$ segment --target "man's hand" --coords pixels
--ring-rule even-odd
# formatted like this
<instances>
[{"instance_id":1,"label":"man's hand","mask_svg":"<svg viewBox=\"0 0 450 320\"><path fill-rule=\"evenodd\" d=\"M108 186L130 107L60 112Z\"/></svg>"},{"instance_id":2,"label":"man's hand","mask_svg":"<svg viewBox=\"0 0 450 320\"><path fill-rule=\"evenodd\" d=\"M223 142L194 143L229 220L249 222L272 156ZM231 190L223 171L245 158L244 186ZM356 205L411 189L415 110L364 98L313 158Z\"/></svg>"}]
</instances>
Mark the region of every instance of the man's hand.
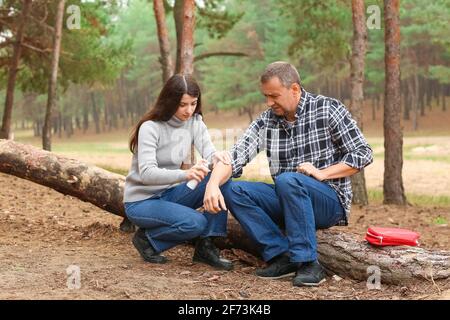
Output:
<instances>
[{"instance_id":1,"label":"man's hand","mask_svg":"<svg viewBox=\"0 0 450 320\"><path fill-rule=\"evenodd\" d=\"M227 165L231 164L231 158L229 152L225 151L216 151L213 156L212 159L213 167L215 167L218 162L221 162Z\"/></svg>"},{"instance_id":2,"label":"man's hand","mask_svg":"<svg viewBox=\"0 0 450 320\"><path fill-rule=\"evenodd\" d=\"M208 183L206 187L204 198L204 202L203 204L205 211L212 213L217 213L222 210L227 210L225 203L224 197L223 196L218 185L214 184Z\"/></svg>"},{"instance_id":3,"label":"man's hand","mask_svg":"<svg viewBox=\"0 0 450 320\"><path fill-rule=\"evenodd\" d=\"M311 176L318 180L318 181L322 181L326 179L326 176L322 170L316 168L312 163L306 162L305 163L301 163L297 168L297 172L302 173L306 175Z\"/></svg>"}]
</instances>

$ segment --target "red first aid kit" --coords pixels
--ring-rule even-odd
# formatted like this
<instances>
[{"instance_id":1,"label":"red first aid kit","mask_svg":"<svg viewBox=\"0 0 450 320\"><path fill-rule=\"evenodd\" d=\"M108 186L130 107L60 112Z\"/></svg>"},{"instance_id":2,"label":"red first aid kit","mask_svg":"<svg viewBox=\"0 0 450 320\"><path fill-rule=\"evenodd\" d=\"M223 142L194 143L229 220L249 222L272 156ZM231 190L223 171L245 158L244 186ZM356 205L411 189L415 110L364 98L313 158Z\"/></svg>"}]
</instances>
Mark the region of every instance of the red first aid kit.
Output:
<instances>
[{"instance_id":1,"label":"red first aid kit","mask_svg":"<svg viewBox=\"0 0 450 320\"><path fill-rule=\"evenodd\" d=\"M409 230L397 228L370 227L369 227L367 231L365 239L372 245L383 246L399 246L403 245L414 246L418 246L420 234L416 232Z\"/></svg>"}]
</instances>

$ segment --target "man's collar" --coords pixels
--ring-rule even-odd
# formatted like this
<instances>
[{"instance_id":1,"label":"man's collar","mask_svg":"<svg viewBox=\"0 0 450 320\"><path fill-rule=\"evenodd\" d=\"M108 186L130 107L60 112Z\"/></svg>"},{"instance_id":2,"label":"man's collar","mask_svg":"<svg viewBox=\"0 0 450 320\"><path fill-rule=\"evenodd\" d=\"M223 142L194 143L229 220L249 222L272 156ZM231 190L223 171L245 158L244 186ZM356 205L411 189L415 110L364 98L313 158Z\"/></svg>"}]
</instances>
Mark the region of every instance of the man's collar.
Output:
<instances>
[{"instance_id":1,"label":"man's collar","mask_svg":"<svg viewBox=\"0 0 450 320\"><path fill-rule=\"evenodd\" d=\"M301 85L301 96L299 102L297 106L296 113L296 118L298 118L303 110L309 98L309 94Z\"/></svg>"}]
</instances>

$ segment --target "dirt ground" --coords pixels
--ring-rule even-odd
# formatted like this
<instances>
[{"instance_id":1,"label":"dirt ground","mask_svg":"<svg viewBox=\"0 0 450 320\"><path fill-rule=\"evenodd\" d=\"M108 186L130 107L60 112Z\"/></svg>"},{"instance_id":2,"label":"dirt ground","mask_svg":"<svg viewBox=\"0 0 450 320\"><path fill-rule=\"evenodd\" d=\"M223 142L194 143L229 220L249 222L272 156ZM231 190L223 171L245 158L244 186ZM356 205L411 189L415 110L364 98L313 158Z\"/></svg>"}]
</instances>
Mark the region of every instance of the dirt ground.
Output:
<instances>
[{"instance_id":1,"label":"dirt ground","mask_svg":"<svg viewBox=\"0 0 450 320\"><path fill-rule=\"evenodd\" d=\"M450 282L424 282L402 286L389 286L382 283L382 290L367 290L366 283L344 279L337 281L330 276L319 288L296 288L291 286L290 279L274 281L259 279L253 275L254 271L262 262L238 250L225 250L224 255L235 261L235 270L230 272L217 271L207 266L191 263L193 248L188 245L179 246L168 251L166 255L171 261L163 266L145 263L131 245L131 235L122 233L118 228L121 218L107 213L92 205L42 186L11 176L0 174L0 299L305 299L450 299ZM439 216L450 222L450 208L427 208L413 207L401 208L393 206L372 205L364 209L353 208L350 227L340 227L341 231L354 233L362 240L366 227L372 224L406 227L419 231L422 235L422 246L431 249L450 250L450 229L448 225L439 225L432 222ZM66 269L72 265L80 266L81 275L81 289L71 289L67 287L68 275Z\"/></svg>"}]
</instances>

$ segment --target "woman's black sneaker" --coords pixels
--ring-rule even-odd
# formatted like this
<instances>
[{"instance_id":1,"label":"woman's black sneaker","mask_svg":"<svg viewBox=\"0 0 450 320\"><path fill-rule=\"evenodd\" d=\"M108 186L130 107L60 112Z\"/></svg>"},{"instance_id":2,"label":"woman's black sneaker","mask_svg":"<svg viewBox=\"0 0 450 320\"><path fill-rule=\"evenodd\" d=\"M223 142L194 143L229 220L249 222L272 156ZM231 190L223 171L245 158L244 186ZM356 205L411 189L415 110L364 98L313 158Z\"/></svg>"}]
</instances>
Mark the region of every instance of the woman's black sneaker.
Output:
<instances>
[{"instance_id":1,"label":"woman's black sneaker","mask_svg":"<svg viewBox=\"0 0 450 320\"><path fill-rule=\"evenodd\" d=\"M217 269L226 270L228 271L233 269L233 265L231 261L220 257L220 252L218 248L214 244L210 236L205 238L201 238L197 240L195 247L195 251L193 257L193 262L199 262L207 264Z\"/></svg>"},{"instance_id":2,"label":"woman's black sneaker","mask_svg":"<svg viewBox=\"0 0 450 320\"><path fill-rule=\"evenodd\" d=\"M311 262L301 263L298 268L296 275L293 280L293 286L317 286L326 281L326 275L325 270L318 261Z\"/></svg>"},{"instance_id":3,"label":"woman's black sneaker","mask_svg":"<svg viewBox=\"0 0 450 320\"><path fill-rule=\"evenodd\" d=\"M132 242L135 247L140 254L143 259L148 262L162 264L167 262L167 258L157 253L151 245L147 238L145 234L145 230L140 228L135 232L134 238L133 236Z\"/></svg>"},{"instance_id":4,"label":"woman's black sneaker","mask_svg":"<svg viewBox=\"0 0 450 320\"><path fill-rule=\"evenodd\" d=\"M256 271L256 275L261 278L268 279L279 279L287 277L294 276L296 271L298 267L298 263L291 263L288 254L282 254L272 259L267 263L269 264L266 268L258 269Z\"/></svg>"}]
</instances>

